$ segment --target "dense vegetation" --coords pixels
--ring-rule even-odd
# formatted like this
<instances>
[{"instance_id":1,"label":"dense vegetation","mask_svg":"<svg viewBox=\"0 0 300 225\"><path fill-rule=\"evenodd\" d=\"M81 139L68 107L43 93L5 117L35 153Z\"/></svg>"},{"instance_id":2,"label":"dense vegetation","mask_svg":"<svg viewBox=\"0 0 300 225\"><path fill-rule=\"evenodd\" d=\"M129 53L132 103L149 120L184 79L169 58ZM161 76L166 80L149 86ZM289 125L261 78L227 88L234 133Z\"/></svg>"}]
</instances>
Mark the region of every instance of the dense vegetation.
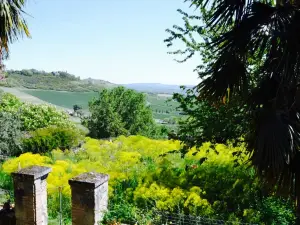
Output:
<instances>
[{"instance_id":1,"label":"dense vegetation","mask_svg":"<svg viewBox=\"0 0 300 225\"><path fill-rule=\"evenodd\" d=\"M31 89L53 90L60 91L83 92L97 91L102 88L112 87L114 85L106 81L89 79L81 80L80 78L66 72L62 72L60 71L47 73L49 72L35 70L34 68L30 70L20 70L22 71L14 70L10 70L6 71L6 79L0 81L0 85L8 87L19 87Z\"/></svg>"},{"instance_id":2,"label":"dense vegetation","mask_svg":"<svg viewBox=\"0 0 300 225\"><path fill-rule=\"evenodd\" d=\"M59 210L59 200L58 189L62 186L63 202L63 211L65 222L70 221L70 188L68 184L69 179L83 172L92 171L110 174L109 189L110 202L109 209L105 217L104 222L120 221L132 224L138 222L145 224L155 219L155 211L163 211L187 214L232 221L265 224L292 224L295 218L293 204L287 199L278 198L262 186L256 175L255 170L250 166L244 145L240 143L232 143L223 144L208 142L197 143L197 147L191 147L182 151L184 145L178 141L170 140L155 140L140 136L123 136L119 133L114 141L97 140L87 137L70 122L67 115L50 106L42 105L34 105L22 103L14 96L3 93L1 99L0 108L6 128L1 131L4 135L0 135L0 143L6 150L2 154L19 156L10 159L3 163L0 172L0 187L5 189L12 193L12 184L10 173L18 169L33 165L40 165L49 166L53 169L48 178L48 205L50 218L57 218ZM116 118L119 118L126 135L136 132L144 131L143 135L151 135L143 127L139 128L135 121L144 121L134 117L139 116L149 116L146 120L153 125L152 113L146 102L144 94L122 88L117 88L100 92L99 96L90 103L92 115L102 116L100 121L105 122L107 118L114 118L109 124L121 125ZM91 127L96 130L106 132L111 130ZM203 140L210 138L202 132ZM110 133L104 137L115 136ZM105 114L101 115L102 110L106 110ZM108 117L108 113L112 113L112 117Z\"/></svg>"},{"instance_id":3,"label":"dense vegetation","mask_svg":"<svg viewBox=\"0 0 300 225\"><path fill-rule=\"evenodd\" d=\"M106 217L106 221L118 220L132 224L142 219L143 211L147 209L147 215L151 215L151 210L163 210L177 213L182 212L193 215L199 215L207 217L238 222L247 222L263 224L291 224L294 219L293 208L289 202L268 194L262 189L253 169L245 161L249 158L244 154L245 150L243 145L233 147L229 145L205 143L199 148L192 148L183 158L179 152L181 145L178 141L164 140L153 140L139 136L133 136L127 137L121 136L112 142L86 138L82 150L78 152L55 150L48 156L26 153L17 158L11 159L5 162L2 167L2 173L9 174L17 169L21 164L22 168L32 165L41 165L53 167L48 179L49 212L52 217L57 216L58 208L58 187L63 186L64 208L68 209L70 202L70 188L67 180L85 171L93 171L110 174L109 184L110 210ZM66 210L63 218L68 218L71 212ZM244 152L239 157L232 154L238 151ZM150 216L149 220L155 218Z\"/></svg>"},{"instance_id":4,"label":"dense vegetation","mask_svg":"<svg viewBox=\"0 0 300 225\"><path fill-rule=\"evenodd\" d=\"M299 161L300 157L300 94L299 83L300 66L298 59L300 55L299 38L299 1L229 1L207 0L188 0L196 9L196 15L189 15L181 11L184 21L184 27L174 25L173 30L168 30L171 35L166 41L171 47L175 40L180 40L185 43L186 48L182 51L177 51L172 53L185 54L184 61L199 53L202 59L197 69L201 81L197 87L198 100L211 104L219 104L224 97L235 102L230 109L241 108L246 105L246 115L248 123L244 132L249 134L244 140L247 145L247 149L251 155L250 159L264 183L275 189L280 194L284 193L294 199L297 206L298 225L300 222L300 193L298 188L300 181Z\"/></svg>"},{"instance_id":5,"label":"dense vegetation","mask_svg":"<svg viewBox=\"0 0 300 225\"><path fill-rule=\"evenodd\" d=\"M188 0L200 12L200 16L189 15L182 11L184 27L175 25L173 30L166 30L172 35L165 40L170 47L176 39L185 42L186 48L172 53L187 56L180 62L184 62L197 53L202 57L202 64L196 68L202 81L195 89L189 89L186 94L175 94L173 98L185 116L180 120L178 133L173 133L168 136L181 140L153 140L134 134L157 138L163 130L155 125L150 108L143 94L121 88L109 90L104 89L89 105L90 115L82 121L90 130L89 135L95 138L115 137L114 141L97 140L86 136L69 120L68 115L48 105L36 105L23 103L10 94L1 94L0 105L0 146L1 154L11 157L0 168L0 187L12 192L11 173L22 167L33 165L45 165L53 168L48 178L49 214L51 218L57 217L59 209L58 191L62 190L64 207L63 212L66 221L70 220L70 188L67 180L87 170L110 174L110 204L103 223L113 223L118 222L148 224L152 222L158 210L227 220L233 223L242 222L264 224L294 224L297 215L300 225L299 158L300 135L299 64L299 1L246 1ZM65 72L46 73L34 70L8 71L4 80L2 60L9 56L9 45L22 34L30 36L26 22L23 17L25 0L13 0L0 2L0 67L1 85L37 89L75 91L97 91L107 85L104 81L82 80ZM172 110L152 108L158 114L170 114ZM194 34L201 36L199 42L194 38ZM278 197L278 193L287 198Z\"/></svg>"},{"instance_id":6,"label":"dense vegetation","mask_svg":"<svg viewBox=\"0 0 300 225\"><path fill-rule=\"evenodd\" d=\"M234 101L227 102L226 99L218 104L211 104L205 101L199 101L197 94L195 89L188 89L182 88L186 91L185 94L175 93L172 98L179 103L178 110L180 110L184 116L178 120L178 128L176 132L170 134L171 138L177 139L183 142L187 148L195 146L201 146L203 142L222 143L226 144L229 140L233 144L241 143L241 138L245 137L246 131L245 133L246 128L249 123L247 114L246 113L246 107L237 105Z\"/></svg>"},{"instance_id":7,"label":"dense vegetation","mask_svg":"<svg viewBox=\"0 0 300 225\"><path fill-rule=\"evenodd\" d=\"M55 107L48 105L38 105L26 103L22 103L19 99L12 95L7 93L2 93L0 96L0 117L1 125L0 136L1 154L8 156L18 155L24 151L28 150L33 152L41 152L42 147L47 149L44 152L51 150L56 147L64 147L60 145L68 140L68 145L70 148L71 138L76 139L80 132L73 123L69 120L69 116L65 113L56 109ZM55 139L56 143L60 141L62 142L54 146L48 141L51 139ZM38 138L42 134L43 134L40 141L37 142ZM52 146L50 147L46 148L45 144ZM33 145L33 140L35 140L35 145ZM61 138L57 138L59 134ZM29 150L28 148L30 143L31 143ZM55 138L53 137L55 132ZM49 138L49 134L51 134Z\"/></svg>"}]
</instances>

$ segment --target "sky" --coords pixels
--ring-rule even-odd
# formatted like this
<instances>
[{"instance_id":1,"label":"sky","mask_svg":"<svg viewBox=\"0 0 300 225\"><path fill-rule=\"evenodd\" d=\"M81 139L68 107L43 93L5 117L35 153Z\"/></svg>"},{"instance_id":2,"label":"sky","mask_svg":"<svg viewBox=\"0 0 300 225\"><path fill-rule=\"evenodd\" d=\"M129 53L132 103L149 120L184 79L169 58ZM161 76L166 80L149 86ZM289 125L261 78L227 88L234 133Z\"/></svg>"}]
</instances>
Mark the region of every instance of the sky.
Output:
<instances>
[{"instance_id":1,"label":"sky","mask_svg":"<svg viewBox=\"0 0 300 225\"><path fill-rule=\"evenodd\" d=\"M138 83L158 83L184 85L194 85L199 82L197 73L192 71L199 63L198 56L183 64L178 63L173 59L177 56L166 54L170 50L163 41L167 37L166 28L171 28L174 24L179 25L183 24L182 16L176 10L180 8L188 12L194 12L189 7L189 3L184 3L184 0L29 0L25 10L30 15L26 17L32 37L31 39L24 38L12 44L10 48L10 59L5 62L6 68L18 70L32 68L47 71L66 71L82 78L92 78L106 80L117 84ZM179 43L177 47L183 47ZM175 45L173 51L177 49Z\"/></svg>"}]
</instances>

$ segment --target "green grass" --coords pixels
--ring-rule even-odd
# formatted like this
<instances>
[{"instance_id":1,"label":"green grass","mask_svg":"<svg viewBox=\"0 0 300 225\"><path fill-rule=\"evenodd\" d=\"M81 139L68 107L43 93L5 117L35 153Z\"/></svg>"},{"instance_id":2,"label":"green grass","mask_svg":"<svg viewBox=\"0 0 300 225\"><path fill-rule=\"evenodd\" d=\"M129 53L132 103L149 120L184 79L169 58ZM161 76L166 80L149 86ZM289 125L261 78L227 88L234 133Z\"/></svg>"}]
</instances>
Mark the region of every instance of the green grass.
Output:
<instances>
[{"instance_id":1,"label":"green grass","mask_svg":"<svg viewBox=\"0 0 300 225\"><path fill-rule=\"evenodd\" d=\"M83 107L83 109L88 109L88 103L92 98L97 96L97 92L65 92L59 91L39 90L31 90L27 89L23 91L40 99L53 104L56 105L63 107L72 109L75 104L79 105Z\"/></svg>"},{"instance_id":2,"label":"green grass","mask_svg":"<svg viewBox=\"0 0 300 225\"><path fill-rule=\"evenodd\" d=\"M82 106L84 110L88 110L88 103L92 98L97 96L97 92L66 92L60 91L40 90L36 90L26 89L21 91L45 101L55 105L67 108L72 109L75 104ZM169 102L166 102L169 98L152 94L147 94L147 100L150 104L155 119L164 119L172 117L176 117L180 116L178 111L176 109L178 103L173 101Z\"/></svg>"}]
</instances>

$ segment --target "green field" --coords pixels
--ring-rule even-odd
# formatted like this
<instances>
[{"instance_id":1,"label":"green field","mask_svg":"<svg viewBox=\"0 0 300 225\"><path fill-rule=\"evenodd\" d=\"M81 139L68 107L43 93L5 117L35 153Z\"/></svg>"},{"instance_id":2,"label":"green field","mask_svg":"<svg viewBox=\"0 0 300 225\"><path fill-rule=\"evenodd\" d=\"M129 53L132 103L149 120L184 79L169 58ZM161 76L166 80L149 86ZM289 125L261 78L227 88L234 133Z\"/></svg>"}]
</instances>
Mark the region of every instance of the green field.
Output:
<instances>
[{"instance_id":1,"label":"green field","mask_svg":"<svg viewBox=\"0 0 300 225\"><path fill-rule=\"evenodd\" d=\"M59 91L39 90L33 90L27 89L22 91L26 93L36 97L42 100L50 103L56 105L67 108L72 109L75 104L79 105L83 107L83 109L88 109L88 103L93 97L97 96L97 92L65 92Z\"/></svg>"},{"instance_id":2,"label":"green field","mask_svg":"<svg viewBox=\"0 0 300 225\"><path fill-rule=\"evenodd\" d=\"M67 92L61 91L39 90L25 89L21 91L55 105L60 106L66 108L72 109L75 104L82 106L84 110L88 110L88 103L92 98L97 96L97 92ZM161 96L153 94L147 94L147 100L153 112L154 118L161 120L179 116L179 112L175 109L179 104L173 101L169 102L165 102L170 98L167 96Z\"/></svg>"}]
</instances>

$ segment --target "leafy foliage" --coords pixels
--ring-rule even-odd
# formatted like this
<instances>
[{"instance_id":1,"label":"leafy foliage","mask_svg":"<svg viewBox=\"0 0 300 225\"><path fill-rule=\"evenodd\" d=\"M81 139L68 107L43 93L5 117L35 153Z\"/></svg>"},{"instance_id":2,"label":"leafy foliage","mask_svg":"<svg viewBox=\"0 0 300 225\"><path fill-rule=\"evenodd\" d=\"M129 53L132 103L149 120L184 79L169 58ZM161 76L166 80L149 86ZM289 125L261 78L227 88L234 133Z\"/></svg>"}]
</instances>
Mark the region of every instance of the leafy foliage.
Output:
<instances>
[{"instance_id":1,"label":"leafy foliage","mask_svg":"<svg viewBox=\"0 0 300 225\"><path fill-rule=\"evenodd\" d=\"M37 129L46 127L51 126L67 127L74 128L75 126L69 119L69 117L65 112L57 110L56 107L49 105L37 105L28 103L24 103L20 109L19 114L20 112L20 118L22 122L23 128L23 130L29 131L33 131Z\"/></svg>"},{"instance_id":2,"label":"leafy foliage","mask_svg":"<svg viewBox=\"0 0 300 225\"><path fill-rule=\"evenodd\" d=\"M21 129L21 123L19 118L11 113L7 112L0 112L0 122L1 126L0 133L0 154L3 155L8 156L12 156L20 154L22 151L22 145L21 140L22 136Z\"/></svg>"},{"instance_id":3,"label":"leafy foliage","mask_svg":"<svg viewBox=\"0 0 300 225\"><path fill-rule=\"evenodd\" d=\"M51 127L41 128L36 130L30 133L30 137L24 138L22 142L23 142L23 146L24 152L41 153L46 153L50 152L54 149L58 148L62 150L70 149L73 147L77 147L83 138L83 134L81 133L79 129L50 126Z\"/></svg>"},{"instance_id":4,"label":"leafy foliage","mask_svg":"<svg viewBox=\"0 0 300 225\"><path fill-rule=\"evenodd\" d=\"M157 131L153 118L151 109L146 104L146 96L133 90L126 89L123 87L118 87L110 90L105 89L100 92L98 97L89 102L89 107L91 114L84 122L90 130L90 136L92 137L101 138L116 137L120 135L134 135L139 134L147 136L155 135Z\"/></svg>"},{"instance_id":5,"label":"leafy foliage","mask_svg":"<svg viewBox=\"0 0 300 225\"><path fill-rule=\"evenodd\" d=\"M183 90L187 90L185 94L174 93L173 98L180 104L178 108L179 108L185 116L179 120L179 127L176 134L171 134L171 137L183 141L188 148L195 146L200 146L205 142L210 141L214 143L225 143L229 142L237 144L241 138L245 134L245 130L248 124L248 119L246 113L246 108L232 101L226 104L222 103L218 104L213 104L203 101L199 101L196 91L193 89L185 89L183 86Z\"/></svg>"},{"instance_id":6,"label":"leafy foliage","mask_svg":"<svg viewBox=\"0 0 300 225\"><path fill-rule=\"evenodd\" d=\"M112 142L87 138L82 151L77 152L54 150L49 157L28 153L23 154L17 158L10 159L3 164L3 172L10 173L18 169L19 163L22 168L32 165L41 165L53 167L47 179L49 196L57 196L58 187L62 185L64 198L70 198L70 188L67 183L69 179L83 172L92 171L110 174L109 188L110 204L110 211L106 219L117 220L121 218L121 222L134 222L138 219L133 215L141 212L145 209L155 209L204 216L226 220L234 220L238 222L250 222L264 224L281 223L292 224L294 220L293 209L288 201L284 201L274 196L270 195L262 189L253 168L249 167L245 147L241 145L236 147L229 145L205 143L199 148L193 148L182 158L179 151L182 147L179 141L163 140L164 141L153 140L139 136L126 137L122 136ZM57 210L58 203L49 203L52 207L49 212ZM241 156L236 156L235 152L240 152ZM54 197L49 201L57 201Z\"/></svg>"},{"instance_id":7,"label":"leafy foliage","mask_svg":"<svg viewBox=\"0 0 300 225\"><path fill-rule=\"evenodd\" d=\"M1 97L0 106L0 112L7 112L19 117L21 121L21 131L33 131L37 129L46 127L51 126L69 127L74 128L75 126L69 119L68 115L65 112L57 110L54 106L46 105L38 105L27 103L23 103L17 98L15 96L8 93L4 93Z\"/></svg>"},{"instance_id":8,"label":"leafy foliage","mask_svg":"<svg viewBox=\"0 0 300 225\"><path fill-rule=\"evenodd\" d=\"M22 102L15 96L9 93L1 93L0 110L0 111L5 112L7 112L16 113L22 105Z\"/></svg>"},{"instance_id":9,"label":"leafy foliage","mask_svg":"<svg viewBox=\"0 0 300 225\"><path fill-rule=\"evenodd\" d=\"M0 9L1 13L0 18L0 73L2 73L3 66L2 64L2 60L7 58L9 54L9 45L20 37L24 34L28 37L30 37L29 28L28 30L27 24L24 18L24 14L25 0L11 0L9 1L0 1Z\"/></svg>"}]
</instances>

